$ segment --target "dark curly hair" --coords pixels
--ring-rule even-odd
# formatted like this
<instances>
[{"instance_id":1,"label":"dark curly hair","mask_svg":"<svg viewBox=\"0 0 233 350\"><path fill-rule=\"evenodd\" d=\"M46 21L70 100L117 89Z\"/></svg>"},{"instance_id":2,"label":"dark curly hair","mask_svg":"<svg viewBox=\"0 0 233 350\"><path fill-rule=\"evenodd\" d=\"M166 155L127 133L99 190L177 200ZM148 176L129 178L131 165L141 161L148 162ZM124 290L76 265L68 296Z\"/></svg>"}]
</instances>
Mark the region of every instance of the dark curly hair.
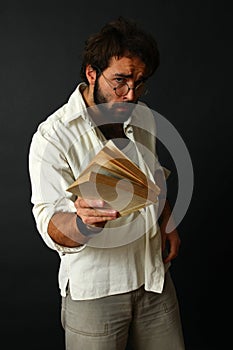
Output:
<instances>
[{"instance_id":1,"label":"dark curly hair","mask_svg":"<svg viewBox=\"0 0 233 350\"><path fill-rule=\"evenodd\" d=\"M82 58L82 63L80 73L81 79L88 84L85 71L87 65L89 64L94 68L99 68L102 72L109 66L109 62L112 57L120 58L124 56L129 57L138 57L146 64L146 76L149 77L153 74L159 65L160 61L160 56L156 41L152 35L141 29L136 21L126 19L121 16L119 18L104 25L100 32L92 35L86 40Z\"/></svg>"}]
</instances>

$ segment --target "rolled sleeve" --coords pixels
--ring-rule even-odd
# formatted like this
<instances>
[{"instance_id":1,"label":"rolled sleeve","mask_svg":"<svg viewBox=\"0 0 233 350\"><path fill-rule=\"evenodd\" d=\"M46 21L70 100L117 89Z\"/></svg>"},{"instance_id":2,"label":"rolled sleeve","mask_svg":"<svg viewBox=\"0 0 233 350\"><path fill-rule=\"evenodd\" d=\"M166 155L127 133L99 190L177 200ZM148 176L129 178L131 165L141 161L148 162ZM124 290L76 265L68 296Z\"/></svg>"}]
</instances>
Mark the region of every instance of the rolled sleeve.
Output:
<instances>
[{"instance_id":1,"label":"rolled sleeve","mask_svg":"<svg viewBox=\"0 0 233 350\"><path fill-rule=\"evenodd\" d=\"M73 175L67 160L65 156L66 152L64 151L62 143L53 136L55 135L43 134L40 129L34 135L30 146L29 157L29 170L31 181L31 186L32 190L31 201L33 205L32 211L35 219L38 230L46 244L52 249L54 249L60 252L66 248L58 245L52 240L47 231L49 222L54 214L58 212L74 212L74 197L66 191L70 183L74 181ZM71 250L77 251L80 250L80 247L78 247Z\"/></svg>"}]
</instances>

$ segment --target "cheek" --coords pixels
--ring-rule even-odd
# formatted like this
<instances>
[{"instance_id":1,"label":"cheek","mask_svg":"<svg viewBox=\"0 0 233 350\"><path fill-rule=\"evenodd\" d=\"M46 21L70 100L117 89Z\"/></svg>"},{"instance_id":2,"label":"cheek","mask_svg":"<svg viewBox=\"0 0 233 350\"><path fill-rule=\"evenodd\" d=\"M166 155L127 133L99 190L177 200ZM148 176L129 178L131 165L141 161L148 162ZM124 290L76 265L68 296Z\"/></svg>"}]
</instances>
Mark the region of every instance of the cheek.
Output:
<instances>
[{"instance_id":1,"label":"cheek","mask_svg":"<svg viewBox=\"0 0 233 350\"><path fill-rule=\"evenodd\" d=\"M114 95L112 93L105 90L98 89L97 91L97 95L102 102L106 102L112 104L110 103L114 103L120 100Z\"/></svg>"},{"instance_id":2,"label":"cheek","mask_svg":"<svg viewBox=\"0 0 233 350\"><path fill-rule=\"evenodd\" d=\"M110 90L110 88L108 87L103 86L99 86L99 93L103 96L110 101L110 100L114 100L115 96L116 98L114 91Z\"/></svg>"},{"instance_id":3,"label":"cheek","mask_svg":"<svg viewBox=\"0 0 233 350\"><path fill-rule=\"evenodd\" d=\"M113 89L112 89L104 82L98 82L98 91L99 95L103 96L109 102L115 102L120 100L122 100L117 97Z\"/></svg>"}]
</instances>

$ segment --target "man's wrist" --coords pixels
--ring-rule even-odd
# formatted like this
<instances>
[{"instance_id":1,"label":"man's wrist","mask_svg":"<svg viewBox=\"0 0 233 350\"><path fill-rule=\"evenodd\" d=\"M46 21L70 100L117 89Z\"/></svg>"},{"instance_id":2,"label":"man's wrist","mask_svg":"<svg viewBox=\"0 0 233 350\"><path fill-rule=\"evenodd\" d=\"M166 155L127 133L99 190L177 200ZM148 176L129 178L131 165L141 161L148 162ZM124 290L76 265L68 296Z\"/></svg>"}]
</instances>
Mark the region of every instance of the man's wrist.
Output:
<instances>
[{"instance_id":1,"label":"man's wrist","mask_svg":"<svg viewBox=\"0 0 233 350\"><path fill-rule=\"evenodd\" d=\"M88 238L94 237L97 234L101 232L103 228L92 226L91 228L89 225L89 227L85 224L83 222L81 218L77 215L76 217L76 221L77 227L81 234Z\"/></svg>"}]
</instances>

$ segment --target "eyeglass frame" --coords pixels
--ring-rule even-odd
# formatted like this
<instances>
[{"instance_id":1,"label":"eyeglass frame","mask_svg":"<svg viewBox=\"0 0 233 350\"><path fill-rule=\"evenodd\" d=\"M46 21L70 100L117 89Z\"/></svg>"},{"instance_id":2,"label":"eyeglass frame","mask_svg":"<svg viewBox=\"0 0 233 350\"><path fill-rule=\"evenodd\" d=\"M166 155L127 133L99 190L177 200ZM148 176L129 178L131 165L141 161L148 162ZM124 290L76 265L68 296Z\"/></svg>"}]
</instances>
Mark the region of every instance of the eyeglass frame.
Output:
<instances>
[{"instance_id":1,"label":"eyeglass frame","mask_svg":"<svg viewBox=\"0 0 233 350\"><path fill-rule=\"evenodd\" d=\"M126 96L129 92L130 90L134 90L136 92L137 89L143 85L145 85L145 83L148 78L143 78L143 80L135 87L129 87L128 83L127 82L123 83L119 83L117 86L113 87L110 81L98 67L95 67L99 74L103 76L103 77L107 83L114 91L117 97L121 97ZM118 95L116 91L119 87L120 86L127 86L128 90L126 93L119 95ZM141 95L144 93L139 94Z\"/></svg>"}]
</instances>

